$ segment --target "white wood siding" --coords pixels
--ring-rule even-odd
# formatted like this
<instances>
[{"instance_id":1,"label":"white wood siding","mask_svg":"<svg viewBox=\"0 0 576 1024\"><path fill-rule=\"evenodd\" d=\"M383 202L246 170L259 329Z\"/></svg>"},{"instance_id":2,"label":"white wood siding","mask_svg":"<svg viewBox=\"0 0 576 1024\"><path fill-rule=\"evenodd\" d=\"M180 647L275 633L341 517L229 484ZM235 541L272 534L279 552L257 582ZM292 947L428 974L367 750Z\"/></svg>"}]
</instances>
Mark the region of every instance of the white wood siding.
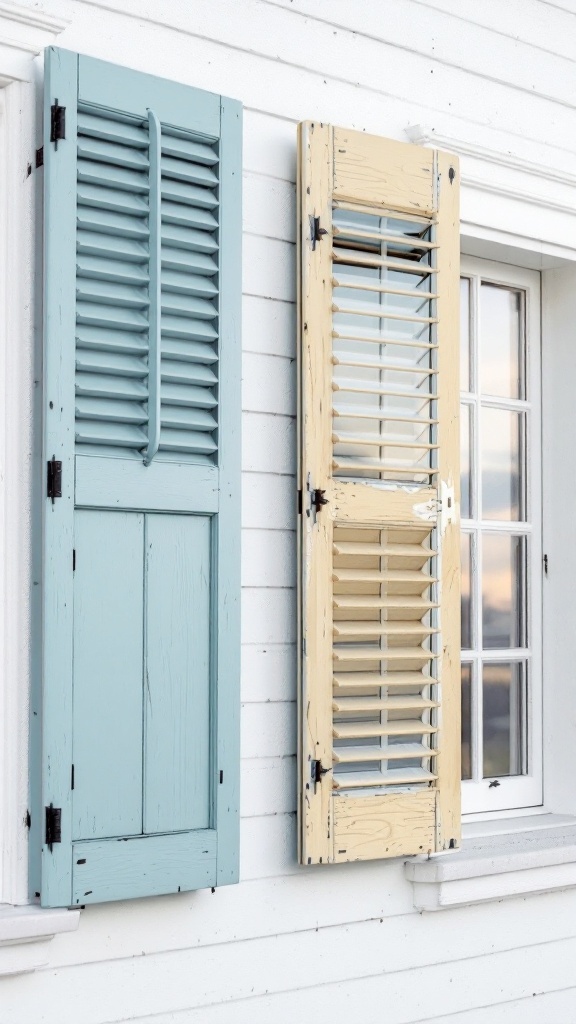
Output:
<instances>
[{"instance_id":1,"label":"white wood siding","mask_svg":"<svg viewBox=\"0 0 576 1024\"><path fill-rule=\"evenodd\" d=\"M16 1024L306 1024L316 1020L347 1024L510 1024L576 1021L573 963L576 957L576 890L424 915L416 914L401 861L302 869L296 864L295 339L295 210L296 122L314 118L404 140L408 125L430 126L445 136L544 167L542 174L471 159L464 166L463 214L468 223L541 238L550 250L576 249L576 0L553 4L540 0L200 0L40 0L40 9L65 13L71 20L58 45L241 99L246 107L244 160L242 781L241 885L229 888L85 909L78 933L56 937L45 969L0 982L0 1022ZM18 772L17 814L26 813L24 773ZM24 651L30 639L24 611L19 635L11 641ZM19 388L30 387L32 372L26 360ZM20 457L26 460L29 435L23 432ZM26 581L26 552L20 552L20 573ZM547 182L546 167L565 179ZM498 195L499 182L519 195Z\"/></svg>"}]
</instances>

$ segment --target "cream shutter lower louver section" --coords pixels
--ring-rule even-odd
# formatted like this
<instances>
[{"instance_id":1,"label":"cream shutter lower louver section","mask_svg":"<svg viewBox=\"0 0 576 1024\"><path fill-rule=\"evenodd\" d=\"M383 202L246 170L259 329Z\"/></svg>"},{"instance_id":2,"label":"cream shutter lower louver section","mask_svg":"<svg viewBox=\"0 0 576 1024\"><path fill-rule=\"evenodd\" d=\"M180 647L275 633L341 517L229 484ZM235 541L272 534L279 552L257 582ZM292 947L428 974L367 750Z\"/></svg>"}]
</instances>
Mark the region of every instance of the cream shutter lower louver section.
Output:
<instances>
[{"instance_id":1,"label":"cream shutter lower louver section","mask_svg":"<svg viewBox=\"0 0 576 1024\"><path fill-rule=\"evenodd\" d=\"M305 123L299 128L300 361L299 472L301 489L300 576L301 669L300 690L300 853L302 864L321 863L428 853L458 846L460 833L460 674L458 348L459 233L457 160L447 154L315 123Z\"/></svg>"}]
</instances>

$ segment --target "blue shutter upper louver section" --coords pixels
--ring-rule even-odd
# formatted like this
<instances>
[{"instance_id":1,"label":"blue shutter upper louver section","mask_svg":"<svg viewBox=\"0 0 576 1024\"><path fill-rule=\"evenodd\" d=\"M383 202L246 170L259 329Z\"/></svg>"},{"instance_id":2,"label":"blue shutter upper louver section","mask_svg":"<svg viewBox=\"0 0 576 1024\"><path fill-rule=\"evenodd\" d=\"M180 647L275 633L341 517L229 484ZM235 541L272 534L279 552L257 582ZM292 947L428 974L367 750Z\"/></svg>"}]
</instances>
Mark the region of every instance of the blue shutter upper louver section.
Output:
<instances>
[{"instance_id":1,"label":"blue shutter upper louver section","mask_svg":"<svg viewBox=\"0 0 576 1024\"><path fill-rule=\"evenodd\" d=\"M131 119L81 103L78 112L77 174L76 450L90 453L95 445L122 457L139 457L148 444L151 419L149 371L154 340L149 333L152 277L151 219L157 214L151 192L148 121ZM160 452L198 463L213 463L217 457L218 358L219 184L218 140L162 125L161 146L161 313Z\"/></svg>"},{"instance_id":2,"label":"blue shutter upper louver section","mask_svg":"<svg viewBox=\"0 0 576 1024\"><path fill-rule=\"evenodd\" d=\"M40 893L43 906L65 906L173 892L234 882L238 876L240 486L241 108L238 102L61 50L46 51L44 171L44 460L62 463L62 497L44 502L41 673L32 701L31 750L39 765L32 772L31 891ZM50 142L51 104L66 107L66 138ZM60 842L48 843L42 829L47 807L60 809Z\"/></svg>"},{"instance_id":3,"label":"blue shutter upper louver section","mask_svg":"<svg viewBox=\"0 0 576 1024\"><path fill-rule=\"evenodd\" d=\"M161 423L160 450L211 462L215 459L217 448L217 401L218 277L219 255L218 226L218 150L216 142L182 137L167 130L162 139L162 205L161 210L162 252L161 292L162 298Z\"/></svg>"}]
</instances>

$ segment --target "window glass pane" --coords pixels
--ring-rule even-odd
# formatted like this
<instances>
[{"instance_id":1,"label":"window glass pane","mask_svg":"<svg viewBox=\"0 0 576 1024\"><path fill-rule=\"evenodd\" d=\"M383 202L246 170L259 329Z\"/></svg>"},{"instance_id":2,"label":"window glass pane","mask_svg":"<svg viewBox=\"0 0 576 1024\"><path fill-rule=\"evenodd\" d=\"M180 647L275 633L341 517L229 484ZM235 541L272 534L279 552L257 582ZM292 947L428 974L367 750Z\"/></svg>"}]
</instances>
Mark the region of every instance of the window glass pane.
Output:
<instances>
[{"instance_id":1,"label":"window glass pane","mask_svg":"<svg viewBox=\"0 0 576 1024\"><path fill-rule=\"evenodd\" d=\"M499 409L483 408L481 415L481 432L482 448L481 457L482 479L482 518L486 520L494 520L519 521L524 519L523 482L523 473L521 469L521 434L524 424L524 414Z\"/></svg>"},{"instance_id":2,"label":"window glass pane","mask_svg":"<svg viewBox=\"0 0 576 1024\"><path fill-rule=\"evenodd\" d=\"M470 534L462 533L461 536L461 645L462 649L472 649L472 629L471 616L472 612L471 601L471 543L472 539Z\"/></svg>"},{"instance_id":3,"label":"window glass pane","mask_svg":"<svg viewBox=\"0 0 576 1024\"><path fill-rule=\"evenodd\" d=\"M460 282L460 387L462 391L468 392L470 389L470 279L461 277Z\"/></svg>"},{"instance_id":4,"label":"window glass pane","mask_svg":"<svg viewBox=\"0 0 576 1024\"><path fill-rule=\"evenodd\" d=\"M483 394L516 398L523 397L523 383L521 379L522 360L520 350L522 340L521 327L521 292L489 284L483 283L480 290L480 388Z\"/></svg>"},{"instance_id":5,"label":"window glass pane","mask_svg":"<svg viewBox=\"0 0 576 1024\"><path fill-rule=\"evenodd\" d=\"M494 664L484 663L483 672L483 777L517 775L522 773L522 690L523 664Z\"/></svg>"},{"instance_id":6,"label":"window glass pane","mask_svg":"<svg viewBox=\"0 0 576 1024\"><path fill-rule=\"evenodd\" d=\"M463 404L461 406L461 420L460 429L461 451L461 518L468 519L472 517L471 483L471 466L470 462L471 444L471 430L472 412L471 407Z\"/></svg>"},{"instance_id":7,"label":"window glass pane","mask_svg":"<svg viewBox=\"0 0 576 1024\"><path fill-rule=\"evenodd\" d=\"M505 649L523 646L523 626L521 610L523 606L524 590L523 580L524 538L501 534L484 533L482 539L482 624L484 649Z\"/></svg>"},{"instance_id":8,"label":"window glass pane","mask_svg":"<svg viewBox=\"0 0 576 1024\"><path fill-rule=\"evenodd\" d=\"M471 779L472 774L471 723L472 716L471 705L471 681L472 665L463 663L461 669L461 776L463 780Z\"/></svg>"}]
</instances>

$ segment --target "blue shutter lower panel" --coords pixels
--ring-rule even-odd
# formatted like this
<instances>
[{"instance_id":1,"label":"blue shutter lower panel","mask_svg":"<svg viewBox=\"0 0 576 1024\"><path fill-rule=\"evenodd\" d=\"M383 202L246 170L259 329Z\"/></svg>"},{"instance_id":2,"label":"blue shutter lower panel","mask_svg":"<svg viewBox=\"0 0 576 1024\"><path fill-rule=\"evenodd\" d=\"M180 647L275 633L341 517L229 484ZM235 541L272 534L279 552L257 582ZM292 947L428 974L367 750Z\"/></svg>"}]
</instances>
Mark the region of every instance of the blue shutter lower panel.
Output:
<instances>
[{"instance_id":1,"label":"blue shutter lower panel","mask_svg":"<svg viewBox=\"0 0 576 1024\"><path fill-rule=\"evenodd\" d=\"M240 278L241 109L239 103L61 50L45 52L45 463L54 458L62 463L62 496L44 503L42 674L33 702L32 748L41 765L33 782L31 878L43 906L66 906L172 892L234 882L238 875ZM51 105L66 106L66 138L50 142ZM60 834L45 835L48 808L60 809Z\"/></svg>"}]
</instances>

